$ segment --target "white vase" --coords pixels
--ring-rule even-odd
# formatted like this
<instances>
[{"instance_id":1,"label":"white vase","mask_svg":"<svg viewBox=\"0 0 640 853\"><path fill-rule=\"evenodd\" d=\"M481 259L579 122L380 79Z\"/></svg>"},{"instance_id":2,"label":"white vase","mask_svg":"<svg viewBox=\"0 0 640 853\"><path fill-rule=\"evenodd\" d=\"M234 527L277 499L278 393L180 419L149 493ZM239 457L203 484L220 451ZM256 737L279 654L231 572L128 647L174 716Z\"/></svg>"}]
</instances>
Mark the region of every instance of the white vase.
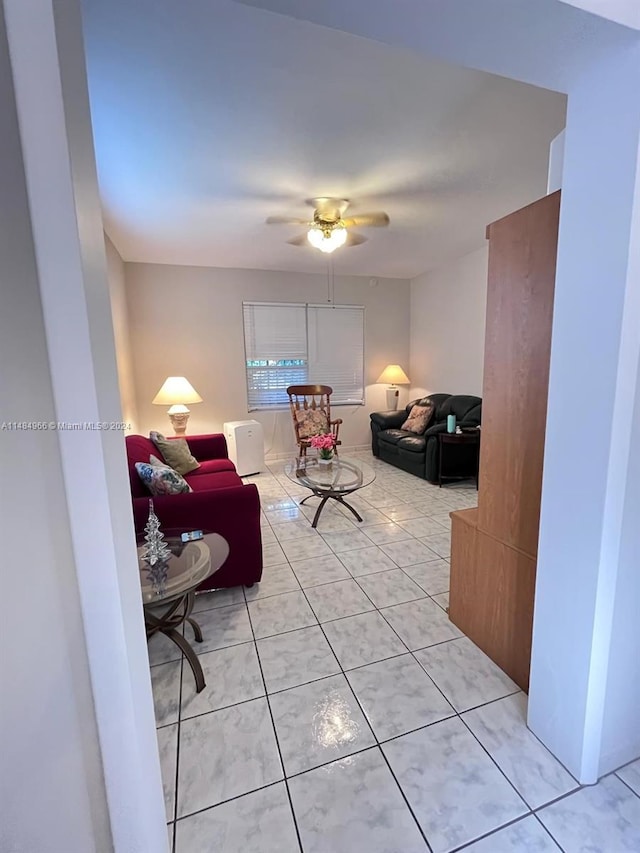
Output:
<instances>
[{"instance_id":1,"label":"white vase","mask_svg":"<svg viewBox=\"0 0 640 853\"><path fill-rule=\"evenodd\" d=\"M318 464L322 466L326 466L327 467L332 465L333 459L333 458L326 459L319 457L318 460Z\"/></svg>"}]
</instances>

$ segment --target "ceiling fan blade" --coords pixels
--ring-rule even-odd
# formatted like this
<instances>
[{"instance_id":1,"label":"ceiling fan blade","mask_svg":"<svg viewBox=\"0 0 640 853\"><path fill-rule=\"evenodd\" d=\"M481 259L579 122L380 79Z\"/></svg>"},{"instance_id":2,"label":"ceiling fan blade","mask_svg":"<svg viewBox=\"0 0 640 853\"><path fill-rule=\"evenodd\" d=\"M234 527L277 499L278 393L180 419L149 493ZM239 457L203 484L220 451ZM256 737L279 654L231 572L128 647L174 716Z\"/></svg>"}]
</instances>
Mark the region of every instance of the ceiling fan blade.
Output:
<instances>
[{"instance_id":1,"label":"ceiling fan blade","mask_svg":"<svg viewBox=\"0 0 640 853\"><path fill-rule=\"evenodd\" d=\"M384 212L375 212L371 213L356 214L344 219L344 223L346 227L351 227L356 226L385 227L389 225L390 219L388 215Z\"/></svg>"},{"instance_id":2,"label":"ceiling fan blade","mask_svg":"<svg viewBox=\"0 0 640 853\"><path fill-rule=\"evenodd\" d=\"M349 201L345 199L332 198L328 197L319 197L319 198L306 199L306 203L313 207L321 218L330 221L336 221L341 218L349 205Z\"/></svg>"},{"instance_id":3,"label":"ceiling fan blade","mask_svg":"<svg viewBox=\"0 0 640 853\"><path fill-rule=\"evenodd\" d=\"M310 224L308 219L297 218L293 217L279 216L270 216L265 220L266 224L289 224L306 225Z\"/></svg>"},{"instance_id":4,"label":"ceiling fan blade","mask_svg":"<svg viewBox=\"0 0 640 853\"><path fill-rule=\"evenodd\" d=\"M348 232L347 239L344 246L349 247L356 246L368 241L368 239L366 236L358 234L352 232Z\"/></svg>"},{"instance_id":5,"label":"ceiling fan blade","mask_svg":"<svg viewBox=\"0 0 640 853\"><path fill-rule=\"evenodd\" d=\"M290 239L286 241L289 245L300 246L309 245L306 233Z\"/></svg>"}]
</instances>

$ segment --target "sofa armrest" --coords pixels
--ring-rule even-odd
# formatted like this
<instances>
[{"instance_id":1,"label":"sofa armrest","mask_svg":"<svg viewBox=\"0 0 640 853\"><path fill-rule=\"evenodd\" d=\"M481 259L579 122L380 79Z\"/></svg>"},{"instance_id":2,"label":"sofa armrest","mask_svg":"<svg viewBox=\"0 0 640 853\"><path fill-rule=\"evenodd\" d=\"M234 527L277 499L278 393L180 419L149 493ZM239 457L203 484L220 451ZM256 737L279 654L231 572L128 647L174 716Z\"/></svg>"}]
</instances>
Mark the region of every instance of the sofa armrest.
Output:
<instances>
[{"instance_id":1,"label":"sofa armrest","mask_svg":"<svg viewBox=\"0 0 640 853\"><path fill-rule=\"evenodd\" d=\"M481 421L481 406L476 406L467 413L460 423L460 427L474 427L480 425Z\"/></svg>"},{"instance_id":2,"label":"sofa armrest","mask_svg":"<svg viewBox=\"0 0 640 853\"><path fill-rule=\"evenodd\" d=\"M407 418L406 410L402 409L401 411L397 411L375 412L370 414L370 418L371 422L381 429L384 430L394 428L400 428L402 424Z\"/></svg>"},{"instance_id":3,"label":"sofa armrest","mask_svg":"<svg viewBox=\"0 0 640 853\"><path fill-rule=\"evenodd\" d=\"M200 529L217 533L225 539L229 546L229 555L221 568L201 584L200 589L237 586L241 584L252 584L260 580L262 572L262 554L259 493L254 483L176 495L157 496L153 498L155 510L164 533L170 530L188 531ZM148 517L149 498L136 498L133 502L135 529L139 535L143 530Z\"/></svg>"},{"instance_id":4,"label":"sofa armrest","mask_svg":"<svg viewBox=\"0 0 640 853\"><path fill-rule=\"evenodd\" d=\"M447 432L447 426L446 422L445 422L435 424L427 429L424 434L426 436L424 437L435 436L441 433Z\"/></svg>"},{"instance_id":5,"label":"sofa armrest","mask_svg":"<svg viewBox=\"0 0 640 853\"><path fill-rule=\"evenodd\" d=\"M224 434L212 434L208 435L187 436L187 442L192 453L198 461L203 461L213 459L224 459L228 458L228 453L226 439Z\"/></svg>"}]
</instances>

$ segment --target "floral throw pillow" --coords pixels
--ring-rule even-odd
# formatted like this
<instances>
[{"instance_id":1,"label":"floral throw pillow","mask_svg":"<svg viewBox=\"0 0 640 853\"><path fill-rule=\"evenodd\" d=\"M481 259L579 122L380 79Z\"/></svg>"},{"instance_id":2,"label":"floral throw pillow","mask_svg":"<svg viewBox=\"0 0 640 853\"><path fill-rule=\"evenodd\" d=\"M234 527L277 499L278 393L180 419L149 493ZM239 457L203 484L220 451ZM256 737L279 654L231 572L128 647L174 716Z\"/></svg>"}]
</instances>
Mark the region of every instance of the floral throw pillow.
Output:
<instances>
[{"instance_id":1,"label":"floral throw pillow","mask_svg":"<svg viewBox=\"0 0 640 853\"><path fill-rule=\"evenodd\" d=\"M299 434L300 438L307 438L328 431L329 425L326 413L319 409L305 409L296 411L295 415L299 426Z\"/></svg>"},{"instance_id":2,"label":"floral throw pillow","mask_svg":"<svg viewBox=\"0 0 640 853\"><path fill-rule=\"evenodd\" d=\"M156 457L152 455L149 463L137 462L135 466L137 472L144 485L148 488L152 495L171 495L192 492L191 488L183 477Z\"/></svg>"},{"instance_id":3,"label":"floral throw pillow","mask_svg":"<svg viewBox=\"0 0 640 853\"><path fill-rule=\"evenodd\" d=\"M409 416L402 425L401 429L420 435L424 433L428 426L433 416L434 410L434 406L431 402L426 405L414 405L411 410Z\"/></svg>"}]
</instances>

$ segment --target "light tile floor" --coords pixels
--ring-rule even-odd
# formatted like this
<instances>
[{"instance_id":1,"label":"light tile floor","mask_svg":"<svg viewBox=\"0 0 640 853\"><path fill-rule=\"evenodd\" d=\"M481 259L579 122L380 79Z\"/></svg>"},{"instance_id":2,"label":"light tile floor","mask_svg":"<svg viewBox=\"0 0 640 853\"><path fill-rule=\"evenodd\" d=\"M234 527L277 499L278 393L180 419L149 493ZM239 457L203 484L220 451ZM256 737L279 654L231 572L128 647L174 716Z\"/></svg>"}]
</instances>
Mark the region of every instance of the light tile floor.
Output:
<instances>
[{"instance_id":1,"label":"light tile floor","mask_svg":"<svg viewBox=\"0 0 640 853\"><path fill-rule=\"evenodd\" d=\"M463 484L440 489L374 459L368 454L359 454L376 469L377 480L351 500L364 518L362 526L338 506L326 505L317 532L310 527L317 500L298 505L308 493L287 479L281 462L253 480L261 492L265 566L262 582L251 589L225 590L199 596L195 607L205 640L198 648L208 686L196 695L192 675L175 646L161 636L149 646L168 824L174 853L448 853L464 849L468 853L623 853L640 850L640 759L588 788L582 788L526 727L526 697L513 682L449 622L446 613L449 586L450 510L476 505L477 492Z\"/></svg>"}]
</instances>

